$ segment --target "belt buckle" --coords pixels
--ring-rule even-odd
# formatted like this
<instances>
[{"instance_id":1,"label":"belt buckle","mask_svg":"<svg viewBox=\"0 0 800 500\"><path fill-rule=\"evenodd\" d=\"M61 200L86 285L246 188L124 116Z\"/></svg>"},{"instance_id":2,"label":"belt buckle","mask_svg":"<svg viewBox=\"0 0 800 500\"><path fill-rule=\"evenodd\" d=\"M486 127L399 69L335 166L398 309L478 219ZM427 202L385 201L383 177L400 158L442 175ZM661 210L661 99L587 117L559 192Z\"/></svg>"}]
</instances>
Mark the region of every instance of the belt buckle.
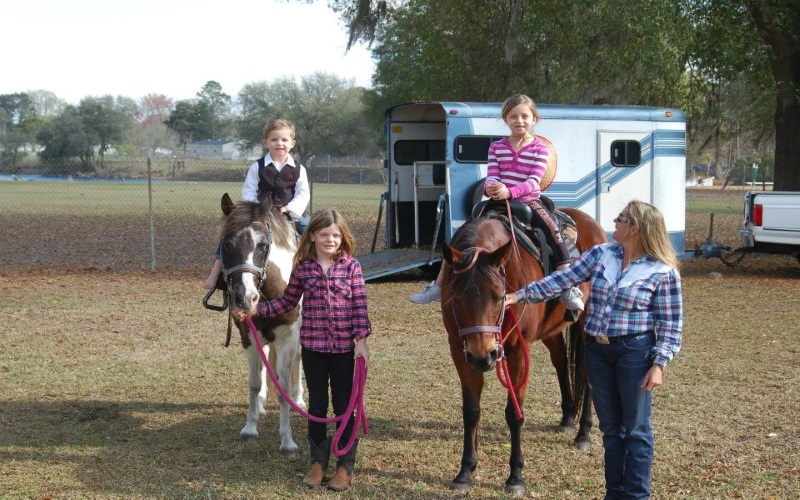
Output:
<instances>
[{"instance_id":1,"label":"belt buckle","mask_svg":"<svg viewBox=\"0 0 800 500\"><path fill-rule=\"evenodd\" d=\"M610 344L609 338L606 336L595 336L594 338L597 343L606 345Z\"/></svg>"}]
</instances>

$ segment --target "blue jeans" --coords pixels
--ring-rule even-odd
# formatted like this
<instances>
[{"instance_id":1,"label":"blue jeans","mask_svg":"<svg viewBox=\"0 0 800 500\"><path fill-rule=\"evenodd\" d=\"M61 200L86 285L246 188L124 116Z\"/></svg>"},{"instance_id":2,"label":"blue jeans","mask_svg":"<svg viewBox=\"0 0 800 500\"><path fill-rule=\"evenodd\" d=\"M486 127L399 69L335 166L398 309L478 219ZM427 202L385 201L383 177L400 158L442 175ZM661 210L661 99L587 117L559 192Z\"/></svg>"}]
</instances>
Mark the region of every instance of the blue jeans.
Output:
<instances>
[{"instance_id":1,"label":"blue jeans","mask_svg":"<svg viewBox=\"0 0 800 500\"><path fill-rule=\"evenodd\" d=\"M641 387L645 376L652 365L651 350L655 342L653 331L608 344L600 344L590 339L586 343L586 361L593 402L603 437L605 464L606 499L647 499L650 495L650 481L654 450L654 442L651 424L651 410L652 396L650 391L643 391Z\"/></svg>"}]
</instances>

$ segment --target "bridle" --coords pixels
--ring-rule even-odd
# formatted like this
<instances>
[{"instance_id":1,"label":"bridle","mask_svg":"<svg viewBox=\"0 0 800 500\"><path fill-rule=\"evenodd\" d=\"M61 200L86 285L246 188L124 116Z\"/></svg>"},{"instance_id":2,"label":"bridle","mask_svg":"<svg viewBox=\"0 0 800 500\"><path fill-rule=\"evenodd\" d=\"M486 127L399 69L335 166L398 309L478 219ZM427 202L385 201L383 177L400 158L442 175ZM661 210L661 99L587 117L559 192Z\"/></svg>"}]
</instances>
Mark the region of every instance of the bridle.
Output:
<instances>
[{"instance_id":1,"label":"bridle","mask_svg":"<svg viewBox=\"0 0 800 500\"><path fill-rule=\"evenodd\" d=\"M451 292L451 298L450 302L453 316L459 335L463 339L464 345L464 352L467 353L466 341L464 337L470 334L484 332L494 333L495 336L497 359L500 360L504 359L504 351L500 337L505 315L505 307L501 307L500 313L495 325L479 325L463 328L459 320L459 316L456 309L455 301ZM482 253L491 253L486 248L480 247L471 247L464 250L463 252L474 250L473 256L469 263L465 267L458 269L453 269L451 274L456 275L465 273L471 270L476 265L478 257ZM504 300L506 289L506 279L504 266L500 266L499 271L502 278L502 288L501 301ZM453 280L450 281L452 293L452 284Z\"/></svg>"},{"instance_id":2,"label":"bridle","mask_svg":"<svg viewBox=\"0 0 800 500\"><path fill-rule=\"evenodd\" d=\"M246 272L254 274L258 280L258 289L260 290L266 278L266 271L269 264L269 259L272 248L272 231L270 223L266 223L267 237L267 245L268 247L263 264L259 267L249 263L245 263L239 264L230 268L226 268L223 263L222 269L224 280L226 283L228 292L232 292L232 287L230 278L238 274Z\"/></svg>"},{"instance_id":3,"label":"bridle","mask_svg":"<svg viewBox=\"0 0 800 500\"><path fill-rule=\"evenodd\" d=\"M267 235L267 251L261 267L248 263L239 264L230 268L224 267L224 258L222 259L223 265L222 271L224 280L226 284L226 289L224 295L224 301L223 310L228 308L228 325L226 335L225 347L228 347L231 341L233 316L231 308L227 307L229 300L229 296L233 295L232 279L233 276L247 272L255 275L258 282L258 287L259 295L261 295L261 289L266 279L272 247L272 230L271 223L265 223ZM207 295L203 305L205 305L209 295Z\"/></svg>"}]
</instances>

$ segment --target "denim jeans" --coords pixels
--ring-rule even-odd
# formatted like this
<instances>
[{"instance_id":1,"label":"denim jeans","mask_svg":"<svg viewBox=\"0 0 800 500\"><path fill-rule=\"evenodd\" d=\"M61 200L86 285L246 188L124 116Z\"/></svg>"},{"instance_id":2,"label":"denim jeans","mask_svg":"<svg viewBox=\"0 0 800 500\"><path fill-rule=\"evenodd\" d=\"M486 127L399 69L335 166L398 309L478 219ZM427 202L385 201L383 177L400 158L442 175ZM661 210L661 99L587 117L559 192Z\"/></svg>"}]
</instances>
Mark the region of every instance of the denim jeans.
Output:
<instances>
[{"instance_id":1,"label":"denim jeans","mask_svg":"<svg viewBox=\"0 0 800 500\"><path fill-rule=\"evenodd\" d=\"M654 442L651 424L651 408L652 396L650 391L643 391L641 387L645 376L652 365L651 350L655 342L653 331L608 344L601 344L589 339L586 344L586 361L593 402L603 437L605 464L606 499L647 499L650 495L650 481L654 450Z\"/></svg>"}]
</instances>

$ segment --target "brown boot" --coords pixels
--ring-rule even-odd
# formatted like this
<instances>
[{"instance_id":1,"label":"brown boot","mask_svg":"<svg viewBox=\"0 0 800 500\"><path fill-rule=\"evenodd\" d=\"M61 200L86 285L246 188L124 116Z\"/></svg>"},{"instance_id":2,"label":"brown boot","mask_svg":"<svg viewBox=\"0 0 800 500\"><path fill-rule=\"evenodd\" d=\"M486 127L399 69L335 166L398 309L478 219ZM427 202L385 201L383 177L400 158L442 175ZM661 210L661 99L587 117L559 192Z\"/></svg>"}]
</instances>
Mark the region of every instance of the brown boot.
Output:
<instances>
[{"instance_id":1,"label":"brown boot","mask_svg":"<svg viewBox=\"0 0 800 500\"><path fill-rule=\"evenodd\" d=\"M341 464L337 469L335 476L328 482L327 488L334 491L341 492L346 491L349 487L353 475L349 472L347 467Z\"/></svg>"},{"instance_id":2,"label":"brown boot","mask_svg":"<svg viewBox=\"0 0 800 500\"><path fill-rule=\"evenodd\" d=\"M310 488L315 488L321 485L323 480L325 476L325 472L319 462L313 462L311 469L308 473L303 480L303 484Z\"/></svg>"},{"instance_id":3,"label":"brown boot","mask_svg":"<svg viewBox=\"0 0 800 500\"><path fill-rule=\"evenodd\" d=\"M344 455L337 459L337 470L335 476L328 482L327 489L340 492L347 490L352 480L352 476L355 463L356 452L358 447L359 440L356 438L350 450Z\"/></svg>"},{"instance_id":4,"label":"brown boot","mask_svg":"<svg viewBox=\"0 0 800 500\"><path fill-rule=\"evenodd\" d=\"M331 438L328 438L321 443L317 444L308 436L311 459L311 469L304 479L302 483L310 488L319 487L324 480L328 466L330 453Z\"/></svg>"}]
</instances>

